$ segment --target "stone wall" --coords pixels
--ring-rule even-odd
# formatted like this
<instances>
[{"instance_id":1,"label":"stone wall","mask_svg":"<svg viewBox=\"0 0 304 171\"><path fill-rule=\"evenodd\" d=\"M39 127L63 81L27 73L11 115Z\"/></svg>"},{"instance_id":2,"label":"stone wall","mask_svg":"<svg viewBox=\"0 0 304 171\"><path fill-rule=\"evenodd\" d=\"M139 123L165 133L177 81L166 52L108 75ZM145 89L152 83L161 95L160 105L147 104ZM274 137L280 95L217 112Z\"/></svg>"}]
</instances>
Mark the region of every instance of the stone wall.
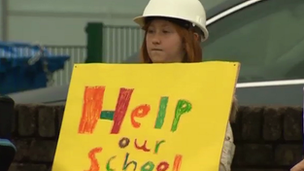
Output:
<instances>
[{"instance_id":1,"label":"stone wall","mask_svg":"<svg viewBox=\"0 0 304 171\"><path fill-rule=\"evenodd\" d=\"M302 126L302 107L241 107L238 115L237 122L233 124L233 128L236 146L236 152L233 164L233 171L279 171L288 170L296 163L301 160L303 149Z\"/></svg>"},{"instance_id":2,"label":"stone wall","mask_svg":"<svg viewBox=\"0 0 304 171\"><path fill-rule=\"evenodd\" d=\"M27 105L16 105L15 110L13 129L12 139L18 150L14 162L11 166L10 171L49 171L52 164L57 142L62 119L64 108L63 106L49 106Z\"/></svg>"},{"instance_id":3,"label":"stone wall","mask_svg":"<svg viewBox=\"0 0 304 171\"><path fill-rule=\"evenodd\" d=\"M302 108L298 107L240 107L236 123L232 125L234 133L236 146L236 152L233 164L233 171L280 171L287 170L293 165L301 159L303 149L302 148L303 143L302 138ZM64 106L57 106L21 105L16 105L15 110L13 126L13 132L12 139L18 149L14 162L11 166L10 171L49 171L52 164L64 109Z\"/></svg>"}]
</instances>

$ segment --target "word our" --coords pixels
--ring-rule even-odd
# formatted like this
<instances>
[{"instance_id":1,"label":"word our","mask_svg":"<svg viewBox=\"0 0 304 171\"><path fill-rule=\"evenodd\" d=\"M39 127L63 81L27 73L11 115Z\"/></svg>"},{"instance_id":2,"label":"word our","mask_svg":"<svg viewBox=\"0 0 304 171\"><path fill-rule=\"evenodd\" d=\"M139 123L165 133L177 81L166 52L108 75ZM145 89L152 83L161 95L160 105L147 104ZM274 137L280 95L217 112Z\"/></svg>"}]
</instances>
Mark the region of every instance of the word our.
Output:
<instances>
[{"instance_id":1,"label":"word our","mask_svg":"<svg viewBox=\"0 0 304 171\"><path fill-rule=\"evenodd\" d=\"M116 105L115 111L103 111L103 104L104 100L105 86L86 86L84 93L84 100L81 118L78 129L78 134L91 134L93 133L99 119L113 120L113 124L110 134L119 134L120 129L126 114L134 89L119 88L120 90ZM178 124L182 115L192 110L192 105L189 101L183 100L178 100L177 104L175 108L175 114L174 118L172 122L171 131L174 132L177 130ZM131 115L131 123L134 128L140 128L141 123L136 121L135 118L143 118L149 114L151 106L148 104L140 104L132 110ZM154 129L161 129L165 121L166 111L169 97L161 97L160 100L158 113L155 124Z\"/></svg>"}]
</instances>

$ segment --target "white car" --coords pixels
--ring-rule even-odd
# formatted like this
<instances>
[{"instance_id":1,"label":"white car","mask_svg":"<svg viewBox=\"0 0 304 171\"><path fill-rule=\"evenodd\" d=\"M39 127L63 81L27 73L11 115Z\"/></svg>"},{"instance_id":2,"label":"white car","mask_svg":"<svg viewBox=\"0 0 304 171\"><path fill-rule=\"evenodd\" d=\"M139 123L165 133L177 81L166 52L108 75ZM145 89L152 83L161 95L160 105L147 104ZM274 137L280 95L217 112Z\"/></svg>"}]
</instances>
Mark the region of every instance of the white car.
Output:
<instances>
[{"instance_id":1,"label":"white car","mask_svg":"<svg viewBox=\"0 0 304 171\"><path fill-rule=\"evenodd\" d=\"M298 105L302 106L304 79L304 0L223 0L218 1L212 0L203 0L202 3L212 2L216 3L206 9L208 18L207 27L210 33L209 40L203 43L203 61L217 60L236 61L241 62L241 68L236 93L238 99L241 105ZM59 104L64 104L66 100L68 89L68 85L64 86L52 87L12 94L8 95L13 98L16 103L36 103ZM138 62L137 53L124 62Z\"/></svg>"}]
</instances>

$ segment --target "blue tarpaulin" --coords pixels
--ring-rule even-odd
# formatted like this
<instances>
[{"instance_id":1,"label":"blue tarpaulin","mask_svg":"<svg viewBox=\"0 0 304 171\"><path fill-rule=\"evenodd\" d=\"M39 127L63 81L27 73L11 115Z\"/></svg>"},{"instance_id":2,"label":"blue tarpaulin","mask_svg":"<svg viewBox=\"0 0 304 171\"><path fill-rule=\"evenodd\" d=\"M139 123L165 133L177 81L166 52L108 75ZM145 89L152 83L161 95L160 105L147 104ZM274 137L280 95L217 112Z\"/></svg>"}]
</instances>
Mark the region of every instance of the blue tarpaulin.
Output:
<instances>
[{"instance_id":1,"label":"blue tarpaulin","mask_svg":"<svg viewBox=\"0 0 304 171\"><path fill-rule=\"evenodd\" d=\"M55 55L51 53L46 49L38 45L34 45L26 43L5 42L0 41L0 94L4 94L21 91L39 88L46 87L48 80L47 74L51 74L55 71L64 68L64 64L70 57L66 55Z\"/></svg>"}]
</instances>

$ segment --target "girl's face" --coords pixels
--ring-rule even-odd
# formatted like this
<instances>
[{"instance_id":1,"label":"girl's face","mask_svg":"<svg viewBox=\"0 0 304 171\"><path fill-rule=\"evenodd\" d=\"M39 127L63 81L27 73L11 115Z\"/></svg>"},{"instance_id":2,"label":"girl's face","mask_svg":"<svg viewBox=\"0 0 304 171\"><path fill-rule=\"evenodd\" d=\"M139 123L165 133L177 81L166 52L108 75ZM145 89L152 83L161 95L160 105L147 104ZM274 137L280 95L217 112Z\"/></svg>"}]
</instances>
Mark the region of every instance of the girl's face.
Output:
<instances>
[{"instance_id":1,"label":"girl's face","mask_svg":"<svg viewBox=\"0 0 304 171\"><path fill-rule=\"evenodd\" d=\"M178 62L182 62L183 59L185 55L185 52L183 44L181 38L177 32L174 25L170 22L165 20L160 19L156 19L152 21L147 29L146 38L146 45L148 54L153 63L163 63Z\"/></svg>"}]
</instances>

